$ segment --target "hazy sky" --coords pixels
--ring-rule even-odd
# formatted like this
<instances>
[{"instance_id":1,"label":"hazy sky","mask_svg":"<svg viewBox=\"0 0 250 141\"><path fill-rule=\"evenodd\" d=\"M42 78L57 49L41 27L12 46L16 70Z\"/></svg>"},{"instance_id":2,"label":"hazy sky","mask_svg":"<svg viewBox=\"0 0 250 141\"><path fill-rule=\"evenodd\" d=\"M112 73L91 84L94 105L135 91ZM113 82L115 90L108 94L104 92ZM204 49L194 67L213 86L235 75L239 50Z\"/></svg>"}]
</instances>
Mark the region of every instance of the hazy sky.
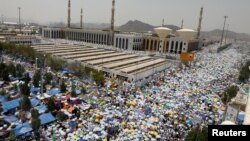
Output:
<instances>
[{"instance_id":1,"label":"hazy sky","mask_svg":"<svg viewBox=\"0 0 250 141\"><path fill-rule=\"evenodd\" d=\"M250 26L250 0L116 0L115 26L119 26L130 20L135 20L135 19L154 25L160 25L163 18L165 19L165 23L180 26L182 18L184 21L184 27L196 29L198 24L198 20L200 8L203 4L204 10L202 26L202 30L209 30L217 28L221 29L223 25L224 15L228 16L228 20L230 30L241 32L250 33L249 24ZM18 11L17 7L21 6L22 19L27 19L42 23L55 22L62 22L66 23L67 19L67 6L68 0L0 0L0 15L7 17L18 18ZM84 22L93 23L109 23L111 18L111 6L112 0L71 0L71 22L79 22L80 18L80 8L83 8L84 18L83 17Z\"/></svg>"}]
</instances>

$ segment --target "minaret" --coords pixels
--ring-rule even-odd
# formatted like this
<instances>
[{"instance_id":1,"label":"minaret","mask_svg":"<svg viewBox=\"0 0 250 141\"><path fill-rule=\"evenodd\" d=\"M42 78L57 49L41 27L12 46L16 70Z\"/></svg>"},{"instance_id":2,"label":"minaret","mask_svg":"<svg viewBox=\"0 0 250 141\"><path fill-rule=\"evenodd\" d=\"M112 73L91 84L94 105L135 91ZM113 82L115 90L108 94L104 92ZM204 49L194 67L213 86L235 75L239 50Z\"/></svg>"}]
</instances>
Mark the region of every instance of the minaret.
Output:
<instances>
[{"instance_id":1,"label":"minaret","mask_svg":"<svg viewBox=\"0 0 250 141\"><path fill-rule=\"evenodd\" d=\"M70 11L71 4L70 0L68 0L68 28L70 28L70 23L71 19L70 15L71 9Z\"/></svg>"},{"instance_id":2,"label":"minaret","mask_svg":"<svg viewBox=\"0 0 250 141\"><path fill-rule=\"evenodd\" d=\"M184 20L182 19L181 25L181 29L183 29Z\"/></svg>"},{"instance_id":3,"label":"minaret","mask_svg":"<svg viewBox=\"0 0 250 141\"><path fill-rule=\"evenodd\" d=\"M200 37L201 27L202 18L203 12L203 7L201 7L200 13L199 22L197 30L197 39L201 38Z\"/></svg>"},{"instance_id":4,"label":"minaret","mask_svg":"<svg viewBox=\"0 0 250 141\"><path fill-rule=\"evenodd\" d=\"M81 8L80 23L80 27L83 28L83 9Z\"/></svg>"},{"instance_id":5,"label":"minaret","mask_svg":"<svg viewBox=\"0 0 250 141\"><path fill-rule=\"evenodd\" d=\"M164 27L164 19L162 19L162 27Z\"/></svg>"},{"instance_id":6,"label":"minaret","mask_svg":"<svg viewBox=\"0 0 250 141\"><path fill-rule=\"evenodd\" d=\"M2 14L1 16L2 20L2 24L4 24L4 18Z\"/></svg>"},{"instance_id":7,"label":"minaret","mask_svg":"<svg viewBox=\"0 0 250 141\"><path fill-rule=\"evenodd\" d=\"M111 39L110 37L110 41L109 45L113 45L114 39L114 21L115 7L115 0L113 0L112 3L112 8L111 13L112 11L111 20L111 29L110 30L111 34L110 32L111 36L110 34Z\"/></svg>"}]
</instances>

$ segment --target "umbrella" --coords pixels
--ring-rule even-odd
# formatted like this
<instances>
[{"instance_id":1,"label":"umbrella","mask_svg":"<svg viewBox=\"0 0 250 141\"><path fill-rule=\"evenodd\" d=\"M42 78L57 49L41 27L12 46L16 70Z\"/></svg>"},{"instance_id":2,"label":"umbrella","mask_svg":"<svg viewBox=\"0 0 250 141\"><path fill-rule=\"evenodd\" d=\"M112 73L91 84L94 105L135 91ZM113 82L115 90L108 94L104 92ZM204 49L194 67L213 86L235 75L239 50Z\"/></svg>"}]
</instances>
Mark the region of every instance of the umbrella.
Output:
<instances>
[{"instance_id":1,"label":"umbrella","mask_svg":"<svg viewBox=\"0 0 250 141\"><path fill-rule=\"evenodd\" d=\"M76 122L75 121L71 121L67 124L71 127L75 127L76 126Z\"/></svg>"},{"instance_id":2,"label":"umbrella","mask_svg":"<svg viewBox=\"0 0 250 141\"><path fill-rule=\"evenodd\" d=\"M239 112L238 117L238 118L240 121L244 121L245 116L245 112L241 112L243 111Z\"/></svg>"},{"instance_id":3,"label":"umbrella","mask_svg":"<svg viewBox=\"0 0 250 141\"><path fill-rule=\"evenodd\" d=\"M96 132L103 130L99 127L96 127L92 130L95 132Z\"/></svg>"},{"instance_id":4,"label":"umbrella","mask_svg":"<svg viewBox=\"0 0 250 141\"><path fill-rule=\"evenodd\" d=\"M52 136L52 140L55 141L57 140L55 132L53 132Z\"/></svg>"}]
</instances>

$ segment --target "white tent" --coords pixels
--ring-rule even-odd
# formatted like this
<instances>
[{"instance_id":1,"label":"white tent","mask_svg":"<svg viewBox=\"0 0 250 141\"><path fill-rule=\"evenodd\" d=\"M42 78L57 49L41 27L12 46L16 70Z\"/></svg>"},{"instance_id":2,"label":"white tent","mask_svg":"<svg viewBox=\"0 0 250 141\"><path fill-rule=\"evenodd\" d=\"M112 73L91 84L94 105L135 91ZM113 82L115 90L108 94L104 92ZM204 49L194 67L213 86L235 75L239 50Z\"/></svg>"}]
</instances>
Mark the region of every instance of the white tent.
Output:
<instances>
[{"instance_id":1,"label":"white tent","mask_svg":"<svg viewBox=\"0 0 250 141\"><path fill-rule=\"evenodd\" d=\"M231 121L226 120L228 121L224 121L220 124L223 125L235 125L235 123Z\"/></svg>"}]
</instances>

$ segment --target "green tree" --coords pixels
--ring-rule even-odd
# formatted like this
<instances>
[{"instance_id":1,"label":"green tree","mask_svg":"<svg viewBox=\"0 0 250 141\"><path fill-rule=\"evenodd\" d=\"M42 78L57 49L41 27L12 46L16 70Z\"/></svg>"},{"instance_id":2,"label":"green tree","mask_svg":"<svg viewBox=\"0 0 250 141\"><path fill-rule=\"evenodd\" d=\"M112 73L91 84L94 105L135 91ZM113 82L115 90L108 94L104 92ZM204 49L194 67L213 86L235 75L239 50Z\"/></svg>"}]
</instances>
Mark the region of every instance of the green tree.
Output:
<instances>
[{"instance_id":1,"label":"green tree","mask_svg":"<svg viewBox=\"0 0 250 141\"><path fill-rule=\"evenodd\" d=\"M86 94L86 87L84 86L81 87L81 92L84 94Z\"/></svg>"},{"instance_id":2,"label":"green tree","mask_svg":"<svg viewBox=\"0 0 250 141\"><path fill-rule=\"evenodd\" d=\"M3 140L6 141L16 141L16 137L14 133L14 132L11 131L8 137Z\"/></svg>"},{"instance_id":3,"label":"green tree","mask_svg":"<svg viewBox=\"0 0 250 141\"><path fill-rule=\"evenodd\" d=\"M32 129L36 132L38 132L39 128L40 128L41 122L39 118L32 118L31 123Z\"/></svg>"},{"instance_id":4,"label":"green tree","mask_svg":"<svg viewBox=\"0 0 250 141\"><path fill-rule=\"evenodd\" d=\"M20 93L23 95L29 96L30 94L30 89L27 83L23 83L25 84L21 84L19 85L20 91Z\"/></svg>"},{"instance_id":5,"label":"green tree","mask_svg":"<svg viewBox=\"0 0 250 141\"><path fill-rule=\"evenodd\" d=\"M76 91L74 88L71 92L71 97L76 97L77 96Z\"/></svg>"},{"instance_id":6,"label":"green tree","mask_svg":"<svg viewBox=\"0 0 250 141\"><path fill-rule=\"evenodd\" d=\"M222 101L225 105L227 102L228 102L237 95L238 90L239 90L237 86L231 86L227 88L223 94Z\"/></svg>"},{"instance_id":7,"label":"green tree","mask_svg":"<svg viewBox=\"0 0 250 141\"><path fill-rule=\"evenodd\" d=\"M55 109L55 105L54 98L52 97L50 98L49 99L47 103L47 107L49 111L54 111Z\"/></svg>"},{"instance_id":8,"label":"green tree","mask_svg":"<svg viewBox=\"0 0 250 141\"><path fill-rule=\"evenodd\" d=\"M14 77L16 77L16 71L17 73L16 68L14 65L15 64L10 63L7 68L7 70L9 73L10 74Z\"/></svg>"},{"instance_id":9,"label":"green tree","mask_svg":"<svg viewBox=\"0 0 250 141\"><path fill-rule=\"evenodd\" d=\"M2 63L0 65L0 80L9 81L9 74L8 69L6 64Z\"/></svg>"},{"instance_id":10,"label":"green tree","mask_svg":"<svg viewBox=\"0 0 250 141\"><path fill-rule=\"evenodd\" d=\"M25 72L25 70L23 66L20 65L22 64L17 64L16 67L16 77L22 77L24 72Z\"/></svg>"},{"instance_id":11,"label":"green tree","mask_svg":"<svg viewBox=\"0 0 250 141\"><path fill-rule=\"evenodd\" d=\"M105 78L104 79L104 74L101 72L94 71L93 76L93 78L97 85L99 85L104 86L104 82Z\"/></svg>"},{"instance_id":12,"label":"green tree","mask_svg":"<svg viewBox=\"0 0 250 141\"><path fill-rule=\"evenodd\" d=\"M35 119L35 118L39 118L39 113L37 109L31 109L31 117Z\"/></svg>"},{"instance_id":13,"label":"green tree","mask_svg":"<svg viewBox=\"0 0 250 141\"><path fill-rule=\"evenodd\" d=\"M27 85L31 80L30 75L29 77L29 73L27 73L23 76L25 77L24 80Z\"/></svg>"},{"instance_id":14,"label":"green tree","mask_svg":"<svg viewBox=\"0 0 250 141\"><path fill-rule=\"evenodd\" d=\"M65 83L66 82L62 82L60 86L60 89L61 93L65 93L67 91Z\"/></svg>"},{"instance_id":15,"label":"green tree","mask_svg":"<svg viewBox=\"0 0 250 141\"><path fill-rule=\"evenodd\" d=\"M185 141L208 141L208 131L207 127L201 129L201 128L202 127L198 126L194 128L188 133L188 134L185 139Z\"/></svg>"},{"instance_id":16,"label":"green tree","mask_svg":"<svg viewBox=\"0 0 250 141\"><path fill-rule=\"evenodd\" d=\"M59 121L64 121L68 119L68 117L65 113L64 115L64 112L59 111L57 114L57 116L56 116Z\"/></svg>"},{"instance_id":17,"label":"green tree","mask_svg":"<svg viewBox=\"0 0 250 141\"><path fill-rule=\"evenodd\" d=\"M53 77L52 73L47 73L44 75L44 79L46 80L44 80L46 85L49 84L51 84L52 79L53 81Z\"/></svg>"},{"instance_id":18,"label":"green tree","mask_svg":"<svg viewBox=\"0 0 250 141\"><path fill-rule=\"evenodd\" d=\"M32 128L35 132L37 134L41 124L41 122L39 118L39 114L38 110L34 109L31 110L31 115L32 119L31 120L31 124Z\"/></svg>"},{"instance_id":19,"label":"green tree","mask_svg":"<svg viewBox=\"0 0 250 141\"><path fill-rule=\"evenodd\" d=\"M0 115L3 111L3 109L1 105L0 108Z\"/></svg>"},{"instance_id":20,"label":"green tree","mask_svg":"<svg viewBox=\"0 0 250 141\"><path fill-rule=\"evenodd\" d=\"M241 67L239 75L239 79L238 77L239 81L244 82L250 78L250 69L249 68L250 64L250 60L246 62L243 67Z\"/></svg>"},{"instance_id":21,"label":"green tree","mask_svg":"<svg viewBox=\"0 0 250 141\"><path fill-rule=\"evenodd\" d=\"M21 101L21 106L20 106L23 111L29 111L31 107L31 103L29 97L27 95L23 95L23 97Z\"/></svg>"},{"instance_id":22,"label":"green tree","mask_svg":"<svg viewBox=\"0 0 250 141\"><path fill-rule=\"evenodd\" d=\"M0 89L0 94L1 96L5 96L6 94L6 93L5 89Z\"/></svg>"},{"instance_id":23,"label":"green tree","mask_svg":"<svg viewBox=\"0 0 250 141\"><path fill-rule=\"evenodd\" d=\"M41 75L40 71L36 71L36 72L33 77L33 84L35 87L39 87L39 84L41 79Z\"/></svg>"}]
</instances>

